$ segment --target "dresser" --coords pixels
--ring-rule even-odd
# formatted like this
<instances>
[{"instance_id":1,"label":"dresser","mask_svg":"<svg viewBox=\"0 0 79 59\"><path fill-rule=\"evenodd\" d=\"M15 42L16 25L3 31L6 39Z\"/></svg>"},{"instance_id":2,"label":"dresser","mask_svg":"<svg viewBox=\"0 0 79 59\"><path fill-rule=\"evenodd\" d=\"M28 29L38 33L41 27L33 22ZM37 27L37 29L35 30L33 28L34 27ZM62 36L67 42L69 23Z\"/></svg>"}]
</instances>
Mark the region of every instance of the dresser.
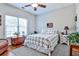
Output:
<instances>
[{"instance_id":1,"label":"dresser","mask_svg":"<svg viewBox=\"0 0 79 59\"><path fill-rule=\"evenodd\" d=\"M79 56L79 45L70 45L70 56Z\"/></svg>"},{"instance_id":2,"label":"dresser","mask_svg":"<svg viewBox=\"0 0 79 59\"><path fill-rule=\"evenodd\" d=\"M25 37L21 37L17 36L19 37L12 37L11 40L11 44L14 45L20 45L24 43L25 39Z\"/></svg>"}]
</instances>

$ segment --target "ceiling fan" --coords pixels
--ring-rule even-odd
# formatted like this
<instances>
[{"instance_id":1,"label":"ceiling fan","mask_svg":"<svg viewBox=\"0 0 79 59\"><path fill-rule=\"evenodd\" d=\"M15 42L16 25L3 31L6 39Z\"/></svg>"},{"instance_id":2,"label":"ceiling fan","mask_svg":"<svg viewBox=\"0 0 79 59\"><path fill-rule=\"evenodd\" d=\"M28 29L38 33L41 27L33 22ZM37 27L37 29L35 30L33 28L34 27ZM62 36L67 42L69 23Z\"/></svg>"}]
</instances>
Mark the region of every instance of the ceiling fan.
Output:
<instances>
[{"instance_id":1,"label":"ceiling fan","mask_svg":"<svg viewBox=\"0 0 79 59\"><path fill-rule=\"evenodd\" d=\"M36 3L32 3L27 5L26 5L21 8L23 8L31 6L34 8L34 11L37 11L37 7L47 8L46 7L46 5Z\"/></svg>"}]
</instances>

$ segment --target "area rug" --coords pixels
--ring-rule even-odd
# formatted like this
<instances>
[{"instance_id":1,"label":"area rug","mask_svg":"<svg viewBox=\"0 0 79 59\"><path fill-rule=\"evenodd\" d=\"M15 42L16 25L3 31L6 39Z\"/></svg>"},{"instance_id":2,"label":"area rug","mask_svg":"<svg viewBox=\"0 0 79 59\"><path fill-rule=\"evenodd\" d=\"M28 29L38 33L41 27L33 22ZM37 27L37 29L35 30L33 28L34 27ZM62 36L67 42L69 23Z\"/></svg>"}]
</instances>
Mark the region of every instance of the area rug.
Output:
<instances>
[{"instance_id":1,"label":"area rug","mask_svg":"<svg viewBox=\"0 0 79 59\"><path fill-rule=\"evenodd\" d=\"M29 48L25 46L23 46L21 47L16 49L11 52L17 56L48 56L44 54L40 52L39 52L36 50ZM52 56L69 56L69 46L67 45L62 44L58 44L55 48L52 54Z\"/></svg>"},{"instance_id":2,"label":"area rug","mask_svg":"<svg viewBox=\"0 0 79 59\"><path fill-rule=\"evenodd\" d=\"M69 56L69 50L70 50L68 45L64 44L61 44L57 45L57 46L54 50L52 54L52 56Z\"/></svg>"},{"instance_id":3,"label":"area rug","mask_svg":"<svg viewBox=\"0 0 79 59\"><path fill-rule=\"evenodd\" d=\"M33 49L23 46L21 47L16 49L11 52L14 54L16 55L14 56L46 56L46 55Z\"/></svg>"}]
</instances>

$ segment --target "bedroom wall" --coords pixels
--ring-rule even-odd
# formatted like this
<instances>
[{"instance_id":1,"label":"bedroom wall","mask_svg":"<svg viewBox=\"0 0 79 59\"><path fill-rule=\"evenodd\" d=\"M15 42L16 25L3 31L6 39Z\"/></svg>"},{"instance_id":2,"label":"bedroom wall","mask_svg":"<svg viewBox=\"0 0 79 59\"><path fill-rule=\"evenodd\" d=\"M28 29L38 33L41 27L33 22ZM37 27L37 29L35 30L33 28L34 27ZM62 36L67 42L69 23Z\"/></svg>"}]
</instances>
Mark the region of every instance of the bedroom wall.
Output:
<instances>
[{"instance_id":1,"label":"bedroom wall","mask_svg":"<svg viewBox=\"0 0 79 59\"><path fill-rule=\"evenodd\" d=\"M51 11L47 13L43 14L37 16L36 23L36 30L39 32L43 31L41 30L46 30L47 29L46 24L46 23L50 22L49 23L51 22L54 23L54 28L58 29L60 31L65 31L63 30L64 26L67 26L65 25L69 26L70 32L75 31L75 25L76 27L74 19L76 11L75 13L75 5L74 4L69 6L53 11Z\"/></svg>"},{"instance_id":2,"label":"bedroom wall","mask_svg":"<svg viewBox=\"0 0 79 59\"><path fill-rule=\"evenodd\" d=\"M32 33L35 29L35 16L29 13L18 9L7 4L1 4L0 2L0 13L2 16L2 25L0 27L0 38L4 38L5 32L5 15L10 15L24 18L28 20L28 30L27 28L28 32L28 33Z\"/></svg>"},{"instance_id":3,"label":"bedroom wall","mask_svg":"<svg viewBox=\"0 0 79 59\"><path fill-rule=\"evenodd\" d=\"M76 6L76 11L77 19L76 26L77 24L76 28L78 32L79 30L79 3L77 3Z\"/></svg>"}]
</instances>

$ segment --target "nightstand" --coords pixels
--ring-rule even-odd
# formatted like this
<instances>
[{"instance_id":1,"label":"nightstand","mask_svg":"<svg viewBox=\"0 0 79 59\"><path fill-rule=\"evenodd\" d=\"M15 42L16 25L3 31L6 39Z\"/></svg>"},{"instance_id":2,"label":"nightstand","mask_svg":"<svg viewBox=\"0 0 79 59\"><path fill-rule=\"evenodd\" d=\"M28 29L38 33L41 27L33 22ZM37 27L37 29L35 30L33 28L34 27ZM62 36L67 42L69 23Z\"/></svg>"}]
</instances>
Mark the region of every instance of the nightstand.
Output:
<instances>
[{"instance_id":1,"label":"nightstand","mask_svg":"<svg viewBox=\"0 0 79 59\"><path fill-rule=\"evenodd\" d=\"M71 44L70 47L70 56L79 56L79 45L73 44Z\"/></svg>"},{"instance_id":2,"label":"nightstand","mask_svg":"<svg viewBox=\"0 0 79 59\"><path fill-rule=\"evenodd\" d=\"M60 43L64 43L68 45L69 45L69 41L67 36L69 35L64 35L60 34Z\"/></svg>"}]
</instances>

